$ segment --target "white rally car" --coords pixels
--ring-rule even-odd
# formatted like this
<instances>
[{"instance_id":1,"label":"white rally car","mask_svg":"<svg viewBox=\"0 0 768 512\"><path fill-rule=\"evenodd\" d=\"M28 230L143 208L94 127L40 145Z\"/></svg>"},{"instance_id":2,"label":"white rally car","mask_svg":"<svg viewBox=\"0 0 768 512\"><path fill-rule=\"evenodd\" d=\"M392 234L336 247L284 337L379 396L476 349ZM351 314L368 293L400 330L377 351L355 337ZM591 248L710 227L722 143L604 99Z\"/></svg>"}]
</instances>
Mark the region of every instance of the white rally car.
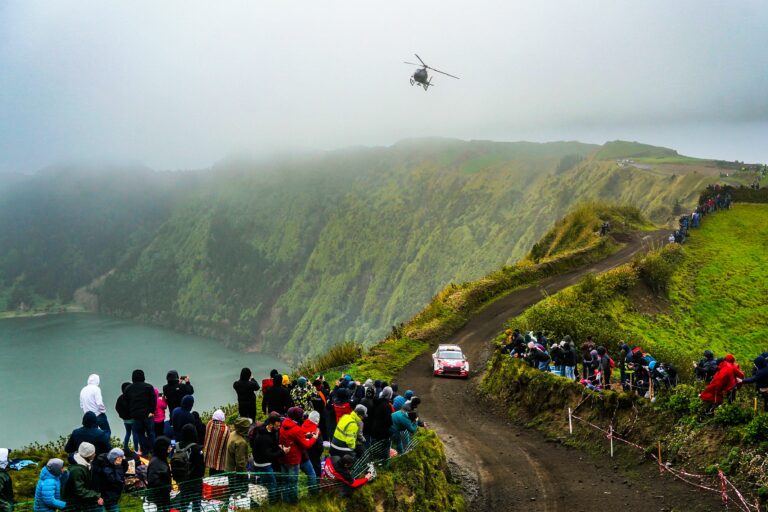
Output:
<instances>
[{"instance_id":1,"label":"white rally car","mask_svg":"<svg viewBox=\"0 0 768 512\"><path fill-rule=\"evenodd\" d=\"M469 365L460 347L456 345L439 345L436 351L432 354L433 364L433 376L453 376L467 378L469 377Z\"/></svg>"}]
</instances>

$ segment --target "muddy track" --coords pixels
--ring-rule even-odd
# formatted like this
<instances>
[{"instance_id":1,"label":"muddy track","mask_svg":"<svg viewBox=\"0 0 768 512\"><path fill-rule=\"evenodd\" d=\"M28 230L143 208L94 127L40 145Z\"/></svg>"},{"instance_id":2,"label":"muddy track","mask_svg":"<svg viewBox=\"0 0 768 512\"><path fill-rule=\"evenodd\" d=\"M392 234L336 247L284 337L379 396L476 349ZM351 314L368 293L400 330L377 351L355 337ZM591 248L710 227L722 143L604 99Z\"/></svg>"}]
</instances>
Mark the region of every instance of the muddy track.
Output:
<instances>
[{"instance_id":1,"label":"muddy track","mask_svg":"<svg viewBox=\"0 0 768 512\"><path fill-rule=\"evenodd\" d=\"M591 455L556 443L546 442L539 433L515 424L477 398L475 390L490 354L491 340L502 330L504 322L545 297L575 283L585 274L602 272L629 261L636 255L665 240L669 231L634 236L619 252L601 261L570 272L543 280L536 285L511 293L484 309L453 337L452 341L462 346L472 366L472 375L470 381L434 378L431 373L431 352L420 356L398 375L398 381L415 390L423 399L419 414L443 439L452 470L462 483L469 501L469 509L493 511L510 510L568 512L616 509L626 512L671 511L712 511L721 509L719 497L702 494L666 475L661 476L653 465L641 463L628 476L607 457Z\"/></svg>"}]
</instances>

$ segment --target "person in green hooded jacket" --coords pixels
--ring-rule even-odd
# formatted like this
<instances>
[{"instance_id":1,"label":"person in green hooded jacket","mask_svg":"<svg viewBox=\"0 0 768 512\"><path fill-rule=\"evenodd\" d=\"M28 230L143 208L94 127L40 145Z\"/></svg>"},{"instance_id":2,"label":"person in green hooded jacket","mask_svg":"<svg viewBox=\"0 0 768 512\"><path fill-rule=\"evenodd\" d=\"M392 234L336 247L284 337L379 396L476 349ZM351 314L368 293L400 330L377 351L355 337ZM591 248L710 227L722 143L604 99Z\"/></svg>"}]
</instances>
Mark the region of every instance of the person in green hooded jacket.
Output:
<instances>
[{"instance_id":1,"label":"person in green hooded jacket","mask_svg":"<svg viewBox=\"0 0 768 512\"><path fill-rule=\"evenodd\" d=\"M248 447L247 434L252 422L250 418L240 417L234 421L234 432L230 433L229 439L227 444L225 470L229 472L245 473L248 460ZM233 475L229 477L232 484L229 486L238 493L247 491L247 477L244 475Z\"/></svg>"},{"instance_id":2,"label":"person in green hooded jacket","mask_svg":"<svg viewBox=\"0 0 768 512\"><path fill-rule=\"evenodd\" d=\"M89 512L100 510L104 503L99 493L93 488L91 480L91 463L95 457L96 451L93 444L87 442L83 442L79 445L77 453L73 456L75 463L69 466L69 477L63 489L62 498L67 504L66 511L84 511Z\"/></svg>"}]
</instances>

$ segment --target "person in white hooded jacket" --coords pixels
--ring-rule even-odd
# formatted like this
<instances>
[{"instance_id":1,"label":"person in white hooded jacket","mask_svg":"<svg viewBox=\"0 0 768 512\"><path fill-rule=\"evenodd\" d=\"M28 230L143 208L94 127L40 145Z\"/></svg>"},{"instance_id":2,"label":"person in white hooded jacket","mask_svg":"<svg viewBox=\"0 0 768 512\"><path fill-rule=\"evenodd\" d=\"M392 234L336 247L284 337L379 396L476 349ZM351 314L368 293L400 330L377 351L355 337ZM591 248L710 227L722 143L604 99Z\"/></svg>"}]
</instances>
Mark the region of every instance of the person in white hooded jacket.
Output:
<instances>
[{"instance_id":1,"label":"person in white hooded jacket","mask_svg":"<svg viewBox=\"0 0 768 512\"><path fill-rule=\"evenodd\" d=\"M86 386L81 389L80 396L80 406L84 413L92 412L96 415L99 428L111 435L111 430L106 413L106 407L104 404L100 387L100 377L96 374L91 374L88 378Z\"/></svg>"}]
</instances>

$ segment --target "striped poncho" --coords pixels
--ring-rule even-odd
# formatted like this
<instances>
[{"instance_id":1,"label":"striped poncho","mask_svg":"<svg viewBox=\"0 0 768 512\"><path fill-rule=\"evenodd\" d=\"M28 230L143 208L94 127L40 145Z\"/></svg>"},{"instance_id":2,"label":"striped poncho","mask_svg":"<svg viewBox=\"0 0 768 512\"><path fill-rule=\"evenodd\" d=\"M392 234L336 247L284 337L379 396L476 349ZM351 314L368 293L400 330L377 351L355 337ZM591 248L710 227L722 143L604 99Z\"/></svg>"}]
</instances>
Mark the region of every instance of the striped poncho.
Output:
<instances>
[{"instance_id":1,"label":"striped poncho","mask_svg":"<svg viewBox=\"0 0 768 512\"><path fill-rule=\"evenodd\" d=\"M207 425L203 449L205 466L208 468L222 471L225 469L226 449L230 433L224 421L210 420Z\"/></svg>"}]
</instances>

